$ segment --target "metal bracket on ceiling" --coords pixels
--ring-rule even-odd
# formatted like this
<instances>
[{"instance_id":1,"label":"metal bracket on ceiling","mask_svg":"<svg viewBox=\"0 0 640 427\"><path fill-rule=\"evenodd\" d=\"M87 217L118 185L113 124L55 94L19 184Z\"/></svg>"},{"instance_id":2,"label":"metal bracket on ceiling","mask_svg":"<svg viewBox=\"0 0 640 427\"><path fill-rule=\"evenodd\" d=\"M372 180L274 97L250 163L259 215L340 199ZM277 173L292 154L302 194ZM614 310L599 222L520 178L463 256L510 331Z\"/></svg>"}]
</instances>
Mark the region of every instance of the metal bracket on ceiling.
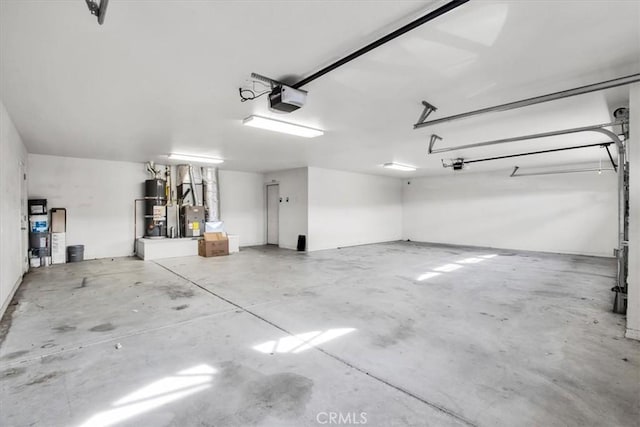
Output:
<instances>
[{"instance_id":1,"label":"metal bracket on ceiling","mask_svg":"<svg viewBox=\"0 0 640 427\"><path fill-rule=\"evenodd\" d=\"M442 140L442 137L441 137L436 134L432 134L430 138L430 141L428 149L428 154L432 154L433 150L433 147L437 141L438 140Z\"/></svg>"},{"instance_id":2,"label":"metal bracket on ceiling","mask_svg":"<svg viewBox=\"0 0 640 427\"><path fill-rule=\"evenodd\" d=\"M620 123L622 131L618 136L623 138L625 140L629 140L629 126L628 128L629 120L629 108L625 107L621 107L614 110L613 115L617 123Z\"/></svg>"},{"instance_id":3,"label":"metal bracket on ceiling","mask_svg":"<svg viewBox=\"0 0 640 427\"><path fill-rule=\"evenodd\" d=\"M252 80L252 85L249 87L239 87L239 93L241 102L250 101L255 99L259 97L272 92L275 87L284 85L284 83L278 81L254 72L252 72L250 76ZM263 85L267 86L268 84L269 88L259 92L258 93L255 87L256 81Z\"/></svg>"},{"instance_id":4,"label":"metal bracket on ceiling","mask_svg":"<svg viewBox=\"0 0 640 427\"><path fill-rule=\"evenodd\" d=\"M102 0L98 3L94 0L86 0L86 2L91 14L97 17L98 22L101 26L103 23L105 18L107 6L109 0Z\"/></svg>"},{"instance_id":5,"label":"metal bracket on ceiling","mask_svg":"<svg viewBox=\"0 0 640 427\"><path fill-rule=\"evenodd\" d=\"M262 75L252 72L251 74L251 78L258 81L269 84L270 85L272 89L277 86L281 86L285 84L283 83L278 81Z\"/></svg>"},{"instance_id":6,"label":"metal bracket on ceiling","mask_svg":"<svg viewBox=\"0 0 640 427\"><path fill-rule=\"evenodd\" d=\"M422 104L424 107L423 111L420 116L417 123L421 123L425 122L429 115L433 112L437 111L437 108L426 101L422 100Z\"/></svg>"},{"instance_id":7,"label":"metal bracket on ceiling","mask_svg":"<svg viewBox=\"0 0 640 427\"><path fill-rule=\"evenodd\" d=\"M614 110L613 115L616 120L622 123L623 122L627 122L629 119L629 109L626 107L621 107Z\"/></svg>"},{"instance_id":8,"label":"metal bracket on ceiling","mask_svg":"<svg viewBox=\"0 0 640 427\"><path fill-rule=\"evenodd\" d=\"M465 162L463 158L458 158L454 159L450 159L450 163L446 163L444 159L441 159L442 164L443 168L451 168L454 170L462 170L465 166Z\"/></svg>"}]
</instances>

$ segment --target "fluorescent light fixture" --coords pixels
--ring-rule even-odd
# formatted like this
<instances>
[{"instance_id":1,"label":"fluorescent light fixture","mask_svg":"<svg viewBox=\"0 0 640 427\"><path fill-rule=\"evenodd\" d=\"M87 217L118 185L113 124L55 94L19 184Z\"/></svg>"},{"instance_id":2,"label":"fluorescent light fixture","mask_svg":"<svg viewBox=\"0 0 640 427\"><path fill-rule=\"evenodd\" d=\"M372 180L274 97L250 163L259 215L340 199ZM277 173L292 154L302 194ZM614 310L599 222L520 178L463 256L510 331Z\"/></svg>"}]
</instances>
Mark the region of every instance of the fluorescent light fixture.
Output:
<instances>
[{"instance_id":1,"label":"fluorescent light fixture","mask_svg":"<svg viewBox=\"0 0 640 427\"><path fill-rule=\"evenodd\" d=\"M396 163L386 163L382 165L384 166L382 167L386 168L403 171L415 171L416 169L415 167L407 165L404 165Z\"/></svg>"},{"instance_id":2,"label":"fluorescent light fixture","mask_svg":"<svg viewBox=\"0 0 640 427\"><path fill-rule=\"evenodd\" d=\"M219 158L207 157L198 156L172 153L168 157L172 160L178 160L189 161L197 163L222 164L224 160Z\"/></svg>"},{"instance_id":3,"label":"fluorescent light fixture","mask_svg":"<svg viewBox=\"0 0 640 427\"><path fill-rule=\"evenodd\" d=\"M243 120L244 125L267 130L289 134L309 138L320 136L324 134L324 131L290 123L263 117L252 115Z\"/></svg>"}]
</instances>

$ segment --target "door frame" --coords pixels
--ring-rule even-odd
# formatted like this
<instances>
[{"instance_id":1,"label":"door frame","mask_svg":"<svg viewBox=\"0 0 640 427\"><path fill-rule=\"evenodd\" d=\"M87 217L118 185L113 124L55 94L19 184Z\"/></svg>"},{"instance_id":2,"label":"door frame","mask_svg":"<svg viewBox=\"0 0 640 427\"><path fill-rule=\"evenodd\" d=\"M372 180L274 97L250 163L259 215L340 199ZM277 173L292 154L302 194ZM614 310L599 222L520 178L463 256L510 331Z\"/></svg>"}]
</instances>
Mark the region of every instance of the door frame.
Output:
<instances>
[{"instance_id":1,"label":"door frame","mask_svg":"<svg viewBox=\"0 0 640 427\"><path fill-rule=\"evenodd\" d=\"M270 245L279 246L280 242L280 217L279 213L280 197L280 183L277 181L273 181L265 184L265 244ZM274 186L278 187L277 204L278 234L277 238L278 242L274 244L269 242L269 187Z\"/></svg>"},{"instance_id":2,"label":"door frame","mask_svg":"<svg viewBox=\"0 0 640 427\"><path fill-rule=\"evenodd\" d=\"M20 209L21 237L21 261L23 274L29 272L29 259L28 255L29 247L29 238L28 229L29 225L28 214L28 192L27 169L26 158L19 161L20 185L21 204Z\"/></svg>"}]
</instances>

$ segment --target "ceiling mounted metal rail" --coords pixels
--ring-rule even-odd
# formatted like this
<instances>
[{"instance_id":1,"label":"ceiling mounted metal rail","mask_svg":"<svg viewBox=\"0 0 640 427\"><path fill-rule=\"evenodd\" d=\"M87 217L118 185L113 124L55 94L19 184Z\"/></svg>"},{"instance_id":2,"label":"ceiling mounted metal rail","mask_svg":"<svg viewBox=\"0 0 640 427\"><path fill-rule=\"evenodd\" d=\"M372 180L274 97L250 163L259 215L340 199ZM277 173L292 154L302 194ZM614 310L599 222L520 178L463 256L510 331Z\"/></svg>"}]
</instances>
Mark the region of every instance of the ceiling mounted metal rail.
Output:
<instances>
[{"instance_id":1,"label":"ceiling mounted metal rail","mask_svg":"<svg viewBox=\"0 0 640 427\"><path fill-rule=\"evenodd\" d=\"M607 142L603 143L589 144L584 145L574 146L543 150L538 151L505 155L478 159L464 160L465 164L475 163L489 161L518 157L541 154L563 151L579 149L593 147L605 147L605 148L614 143L615 142ZM611 160L613 164L613 159L611 159ZM615 167L615 164L612 165Z\"/></svg>"},{"instance_id":2,"label":"ceiling mounted metal rail","mask_svg":"<svg viewBox=\"0 0 640 427\"><path fill-rule=\"evenodd\" d=\"M630 84L640 81L640 73L627 76L567 90L530 98L522 100L476 110L429 121L424 121L429 114L422 113L420 120L413 127L417 129L438 124L467 118L478 115L494 112L500 112L524 107L541 103L607 89ZM425 104L425 112L428 107Z\"/></svg>"},{"instance_id":3,"label":"ceiling mounted metal rail","mask_svg":"<svg viewBox=\"0 0 640 427\"><path fill-rule=\"evenodd\" d=\"M390 41L428 22L468 2L470 0L455 0L449 2L442 6L405 25L402 27L386 35L350 54L327 66L296 83L292 87L297 89L349 62Z\"/></svg>"},{"instance_id":4,"label":"ceiling mounted metal rail","mask_svg":"<svg viewBox=\"0 0 640 427\"><path fill-rule=\"evenodd\" d=\"M621 124L624 122L612 122L608 123L569 129L533 134L515 137L494 140L452 147L438 149L434 149L433 147L438 139L443 139L433 134L429 145L428 154L447 152L463 149L474 148L486 146L534 139L590 131L602 131L604 127L608 127ZM617 138L613 140L619 139L615 133L609 131Z\"/></svg>"},{"instance_id":5,"label":"ceiling mounted metal rail","mask_svg":"<svg viewBox=\"0 0 640 427\"><path fill-rule=\"evenodd\" d=\"M537 176L542 175L565 174L573 173L588 172L614 171L616 169L610 168L586 168L572 169L554 170L537 172L523 173L516 173L520 168L517 166L515 166L513 171L510 176L511 177Z\"/></svg>"}]
</instances>

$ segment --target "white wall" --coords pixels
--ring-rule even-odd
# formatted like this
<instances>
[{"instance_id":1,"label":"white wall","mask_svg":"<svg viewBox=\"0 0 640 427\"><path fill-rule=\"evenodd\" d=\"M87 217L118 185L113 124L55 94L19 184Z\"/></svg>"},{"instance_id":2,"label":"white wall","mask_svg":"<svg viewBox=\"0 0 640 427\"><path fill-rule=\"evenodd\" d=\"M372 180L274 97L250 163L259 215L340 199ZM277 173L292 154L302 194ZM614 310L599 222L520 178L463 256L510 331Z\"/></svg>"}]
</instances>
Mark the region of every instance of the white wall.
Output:
<instances>
[{"instance_id":1,"label":"white wall","mask_svg":"<svg viewBox=\"0 0 640 427\"><path fill-rule=\"evenodd\" d=\"M264 174L219 170L220 204L221 218L225 224L225 229L228 234L237 234L240 238L240 246L262 245L266 243L265 205Z\"/></svg>"},{"instance_id":2,"label":"white wall","mask_svg":"<svg viewBox=\"0 0 640 427\"><path fill-rule=\"evenodd\" d=\"M403 199L404 203L403 222L404 227L403 238L419 241L493 247L498 248L581 254L611 257L613 249L617 246L617 192L616 176L613 172L568 174L509 178L509 172L504 172L476 174L453 172L447 176L412 179L409 186L405 180L403 186Z\"/></svg>"},{"instance_id":3,"label":"white wall","mask_svg":"<svg viewBox=\"0 0 640 427\"><path fill-rule=\"evenodd\" d=\"M48 208L67 208L67 226L66 245L85 244L85 259L125 256L132 256L134 248L134 199L143 197L143 181L148 177L143 164L137 163L63 157L29 154L29 198L47 198Z\"/></svg>"},{"instance_id":4,"label":"white wall","mask_svg":"<svg viewBox=\"0 0 640 427\"><path fill-rule=\"evenodd\" d=\"M0 100L0 254L0 317L1 317L19 284L26 269L25 263L27 247L26 241L26 229L26 219L22 213L26 213L26 188L24 184L24 174L26 170L27 154L25 147L3 103Z\"/></svg>"},{"instance_id":5,"label":"white wall","mask_svg":"<svg viewBox=\"0 0 640 427\"><path fill-rule=\"evenodd\" d=\"M399 240L402 236L402 181L397 178L370 175L310 167L308 171L309 194L308 247L309 251L372 243Z\"/></svg>"},{"instance_id":6,"label":"white wall","mask_svg":"<svg viewBox=\"0 0 640 427\"><path fill-rule=\"evenodd\" d=\"M67 209L67 245L85 244L85 259L125 256L132 255L134 246L134 199L143 197L143 183L149 177L143 163L109 161L29 154L29 198L47 198L49 207L63 207ZM239 234L241 246L263 244L265 239L264 210L264 178L262 174L219 170L221 218L225 221L226 231L231 234ZM142 233L141 215L139 215L138 236ZM140 202L138 208L139 214L144 207Z\"/></svg>"},{"instance_id":7,"label":"white wall","mask_svg":"<svg viewBox=\"0 0 640 427\"><path fill-rule=\"evenodd\" d=\"M279 207L279 246L283 248L292 249L296 249L297 245L298 235L308 235L308 172L307 168L299 168L281 171L272 172L265 174L265 186L263 186L263 194L266 194L266 184L277 182L279 185L279 193L282 200Z\"/></svg>"},{"instance_id":8,"label":"white wall","mask_svg":"<svg viewBox=\"0 0 640 427\"><path fill-rule=\"evenodd\" d=\"M630 139L628 145L630 172L629 183L630 206L629 219L629 259L628 292L627 326L626 336L640 341L640 83L636 83L631 87L630 98Z\"/></svg>"}]
</instances>

